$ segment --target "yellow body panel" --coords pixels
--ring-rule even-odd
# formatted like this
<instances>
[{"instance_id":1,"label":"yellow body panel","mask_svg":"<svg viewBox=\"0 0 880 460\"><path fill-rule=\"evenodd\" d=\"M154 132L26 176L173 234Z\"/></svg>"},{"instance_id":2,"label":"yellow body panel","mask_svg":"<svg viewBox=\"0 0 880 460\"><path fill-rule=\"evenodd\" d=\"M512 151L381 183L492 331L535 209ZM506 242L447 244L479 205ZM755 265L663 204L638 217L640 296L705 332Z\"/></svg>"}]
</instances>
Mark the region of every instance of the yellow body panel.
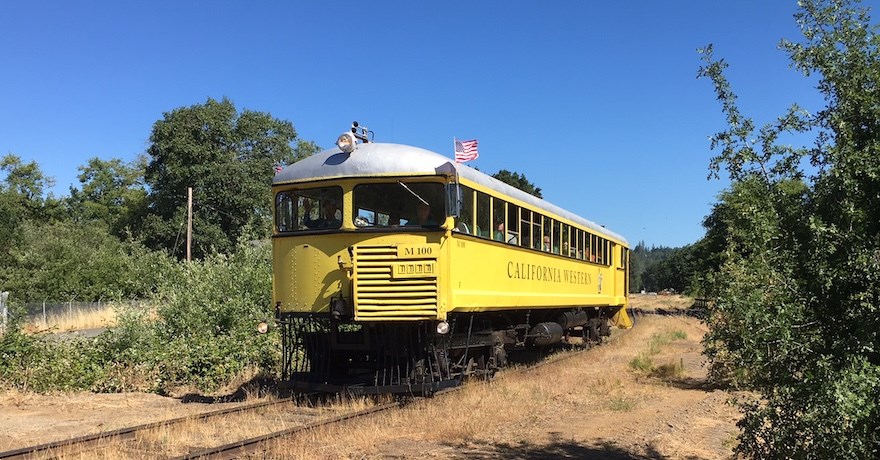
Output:
<instances>
[{"instance_id":1,"label":"yellow body panel","mask_svg":"<svg viewBox=\"0 0 880 460\"><path fill-rule=\"evenodd\" d=\"M624 305L626 301L625 293L616 289L616 272L613 268L543 252L520 248L500 242L468 237L453 233L450 258L450 288L453 308L459 311L487 311L513 308L551 308L594 305L609 306Z\"/></svg>"},{"instance_id":2,"label":"yellow body panel","mask_svg":"<svg viewBox=\"0 0 880 460\"><path fill-rule=\"evenodd\" d=\"M275 298L282 312L328 313L332 299L341 297L354 307L356 321L445 319L450 312L468 312L592 306L613 307L626 306L627 298L623 291L625 271L615 268L450 232L433 232L378 234L347 233L282 237L274 239ZM629 321L623 310L615 323L627 328Z\"/></svg>"}]
</instances>

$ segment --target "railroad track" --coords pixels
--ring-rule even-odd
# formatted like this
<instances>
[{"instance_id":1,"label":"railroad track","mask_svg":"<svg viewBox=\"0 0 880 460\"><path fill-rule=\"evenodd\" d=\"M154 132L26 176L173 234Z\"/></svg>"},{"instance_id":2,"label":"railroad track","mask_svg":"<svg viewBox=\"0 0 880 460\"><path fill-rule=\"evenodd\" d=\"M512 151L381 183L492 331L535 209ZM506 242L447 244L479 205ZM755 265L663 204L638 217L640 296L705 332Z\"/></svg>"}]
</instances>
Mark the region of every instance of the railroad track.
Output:
<instances>
[{"instance_id":1,"label":"railroad track","mask_svg":"<svg viewBox=\"0 0 880 460\"><path fill-rule=\"evenodd\" d=\"M203 423L213 418L261 410L273 406L293 403L289 398L280 400L264 401L221 409L203 413L129 427L111 431L98 433L1 452L0 453L0 460L13 460L43 458L53 458L63 455L103 447L111 443L124 442L135 439L141 435L152 431L190 422Z\"/></svg>"},{"instance_id":2,"label":"railroad track","mask_svg":"<svg viewBox=\"0 0 880 460\"><path fill-rule=\"evenodd\" d=\"M307 431L331 425L345 421L368 416L400 407L406 404L423 401L430 398L424 397L413 397L405 402L397 401L377 406L367 409L313 422L306 425L283 430L221 446L191 453L172 459L174 460L211 459L231 459L254 453L260 452L269 442L298 434ZM496 378L501 379L510 376L529 372L544 366L553 364L573 358L591 349L593 347L581 347L581 349L564 354L555 354L529 366L504 369ZM434 393L431 397L441 397L464 390L467 386L463 385L444 389Z\"/></svg>"},{"instance_id":3,"label":"railroad track","mask_svg":"<svg viewBox=\"0 0 880 460\"><path fill-rule=\"evenodd\" d=\"M189 422L206 423L209 419L236 414L257 411L281 404L289 404L294 401L288 399L256 403L157 422L18 449L0 453L0 460L44 458L53 458L119 444L136 439L144 433L164 429L169 429L175 425ZM406 403L403 401L397 401L328 417L315 413L303 417L296 426L209 448L192 450L182 455L169 457L176 460L204 458L225 459L236 458L265 449L266 444L274 440L291 436L313 429L372 415L400 407ZM508 376L526 373L544 366L573 358L587 351L593 347L582 347L581 349L562 354L555 353L531 365L505 369L495 378L502 379ZM434 394L434 398L465 389L465 385L442 390ZM163 453L148 452L141 448L129 449L141 455L169 456ZM633 311L638 316L646 315L671 314L667 312L645 311ZM422 401L424 397L409 399L407 402Z\"/></svg>"}]
</instances>

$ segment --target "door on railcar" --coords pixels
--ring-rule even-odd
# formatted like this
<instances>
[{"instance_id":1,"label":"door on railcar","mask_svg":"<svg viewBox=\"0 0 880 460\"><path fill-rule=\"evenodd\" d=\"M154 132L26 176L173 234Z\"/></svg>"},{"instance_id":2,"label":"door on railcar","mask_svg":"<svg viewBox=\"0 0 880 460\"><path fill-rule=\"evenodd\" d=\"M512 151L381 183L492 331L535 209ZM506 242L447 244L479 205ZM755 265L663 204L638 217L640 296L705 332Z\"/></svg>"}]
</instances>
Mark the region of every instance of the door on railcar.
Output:
<instances>
[{"instance_id":1,"label":"door on railcar","mask_svg":"<svg viewBox=\"0 0 880 460\"><path fill-rule=\"evenodd\" d=\"M616 266L616 288L619 296L628 296L629 282L628 276L629 258L629 249L622 245L618 245Z\"/></svg>"}]
</instances>

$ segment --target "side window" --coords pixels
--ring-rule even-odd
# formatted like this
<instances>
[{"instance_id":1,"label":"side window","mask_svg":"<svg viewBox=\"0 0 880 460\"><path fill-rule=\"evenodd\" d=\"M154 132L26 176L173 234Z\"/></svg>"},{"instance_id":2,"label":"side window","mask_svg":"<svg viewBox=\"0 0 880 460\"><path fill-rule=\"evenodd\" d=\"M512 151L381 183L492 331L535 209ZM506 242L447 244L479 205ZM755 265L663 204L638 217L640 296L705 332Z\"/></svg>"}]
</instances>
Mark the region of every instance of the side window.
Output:
<instances>
[{"instance_id":1,"label":"side window","mask_svg":"<svg viewBox=\"0 0 880 460\"><path fill-rule=\"evenodd\" d=\"M494 230L492 224L492 219L490 205L490 197L484 193L480 192L477 192L476 214L477 212L476 229L475 231L478 236L485 238L491 238Z\"/></svg>"},{"instance_id":2,"label":"side window","mask_svg":"<svg viewBox=\"0 0 880 460\"><path fill-rule=\"evenodd\" d=\"M342 211L341 207L342 201L342 187L322 187L280 192L276 195L276 210L275 215L277 232L290 232L323 229L337 229L341 227Z\"/></svg>"},{"instance_id":3,"label":"side window","mask_svg":"<svg viewBox=\"0 0 880 460\"><path fill-rule=\"evenodd\" d=\"M461 186L461 211L456 223L456 231L457 231L469 234L478 234L475 225L474 226L475 221L473 217L474 209L474 190L465 186Z\"/></svg>"},{"instance_id":4,"label":"side window","mask_svg":"<svg viewBox=\"0 0 880 460\"><path fill-rule=\"evenodd\" d=\"M570 257L570 253L571 249L570 244L570 226L566 224L562 224L561 244L562 252L562 256Z\"/></svg>"},{"instance_id":5,"label":"side window","mask_svg":"<svg viewBox=\"0 0 880 460\"><path fill-rule=\"evenodd\" d=\"M521 236L520 240L523 247L532 247L532 236L531 238L532 230L532 211L525 209L521 209L520 216L521 220L520 222Z\"/></svg>"},{"instance_id":6,"label":"side window","mask_svg":"<svg viewBox=\"0 0 880 460\"><path fill-rule=\"evenodd\" d=\"M543 219L543 236L541 250L549 253L552 249L552 219L545 217Z\"/></svg>"},{"instance_id":7,"label":"side window","mask_svg":"<svg viewBox=\"0 0 880 460\"><path fill-rule=\"evenodd\" d=\"M597 236L590 234L589 237L590 245L589 250L590 256L589 258L590 262L597 262L597 240L596 242Z\"/></svg>"},{"instance_id":8,"label":"side window","mask_svg":"<svg viewBox=\"0 0 880 460\"><path fill-rule=\"evenodd\" d=\"M521 241L518 228L519 220L519 207L511 204L507 202L506 236L505 241L510 244L519 245Z\"/></svg>"},{"instance_id":9,"label":"side window","mask_svg":"<svg viewBox=\"0 0 880 460\"><path fill-rule=\"evenodd\" d=\"M583 231L580 229L575 229L575 241L576 255L577 259L583 259Z\"/></svg>"},{"instance_id":10,"label":"side window","mask_svg":"<svg viewBox=\"0 0 880 460\"><path fill-rule=\"evenodd\" d=\"M545 218L543 215L533 212L532 215L533 220L532 225L532 248L537 249L542 249L542 222Z\"/></svg>"},{"instance_id":11,"label":"side window","mask_svg":"<svg viewBox=\"0 0 880 460\"><path fill-rule=\"evenodd\" d=\"M492 197L491 200L493 230L493 239L502 242L507 241L506 235L507 235L505 224L506 216L505 217L506 207L506 203L498 198Z\"/></svg>"},{"instance_id":12,"label":"side window","mask_svg":"<svg viewBox=\"0 0 880 460\"><path fill-rule=\"evenodd\" d=\"M275 215L276 231L281 232L286 232L294 230L294 219L296 212L296 199L293 192L281 192L276 195Z\"/></svg>"},{"instance_id":13,"label":"side window","mask_svg":"<svg viewBox=\"0 0 880 460\"><path fill-rule=\"evenodd\" d=\"M553 221L553 230L552 239L553 253L560 254L561 241L560 234L560 223L557 221Z\"/></svg>"}]
</instances>

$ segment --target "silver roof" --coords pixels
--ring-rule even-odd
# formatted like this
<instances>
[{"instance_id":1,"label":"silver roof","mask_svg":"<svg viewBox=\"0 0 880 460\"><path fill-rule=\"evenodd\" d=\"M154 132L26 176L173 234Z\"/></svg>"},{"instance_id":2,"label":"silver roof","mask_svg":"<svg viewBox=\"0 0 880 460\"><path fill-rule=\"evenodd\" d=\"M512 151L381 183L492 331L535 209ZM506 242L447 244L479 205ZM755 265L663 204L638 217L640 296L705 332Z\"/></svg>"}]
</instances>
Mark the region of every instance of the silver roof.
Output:
<instances>
[{"instance_id":1,"label":"silver roof","mask_svg":"<svg viewBox=\"0 0 880 460\"><path fill-rule=\"evenodd\" d=\"M274 176L273 185L278 185L301 182L356 177L441 175L448 176L458 173L463 178L517 199L528 204L535 209L547 211L628 245L627 239L601 226L489 176L468 166L454 163L451 159L437 153L416 147L386 143L360 143L354 152L347 154L336 148L323 151L288 166Z\"/></svg>"}]
</instances>

